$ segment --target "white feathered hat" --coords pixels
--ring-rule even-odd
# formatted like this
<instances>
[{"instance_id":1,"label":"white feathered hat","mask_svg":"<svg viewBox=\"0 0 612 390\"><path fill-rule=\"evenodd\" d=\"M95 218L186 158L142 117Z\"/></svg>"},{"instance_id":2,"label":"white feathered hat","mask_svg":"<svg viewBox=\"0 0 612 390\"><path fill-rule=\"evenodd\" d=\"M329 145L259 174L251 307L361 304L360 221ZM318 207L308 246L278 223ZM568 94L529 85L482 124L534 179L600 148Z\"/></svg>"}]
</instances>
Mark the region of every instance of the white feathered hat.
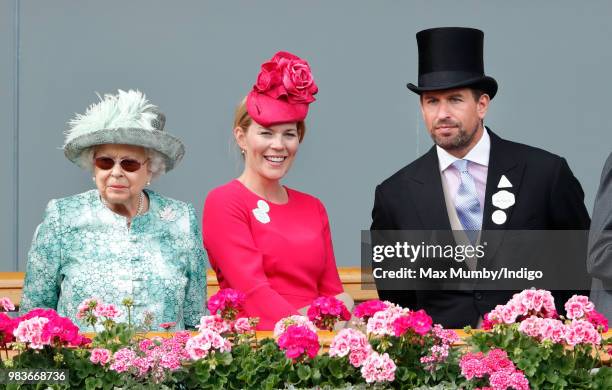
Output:
<instances>
[{"instance_id":1,"label":"white feathered hat","mask_svg":"<svg viewBox=\"0 0 612 390\"><path fill-rule=\"evenodd\" d=\"M166 171L171 170L182 158L185 152L184 144L176 137L164 131L165 117L163 113L159 112L156 106L149 103L144 94L137 90L119 91L116 95L106 94L103 98L98 95L100 102L91 105L84 114L77 114L68 122L69 128L66 132L64 147L64 154L69 160L82 167L80 156L83 151L92 146L106 144L124 144L140 146L153 149L161 153L165 158Z\"/></svg>"}]
</instances>

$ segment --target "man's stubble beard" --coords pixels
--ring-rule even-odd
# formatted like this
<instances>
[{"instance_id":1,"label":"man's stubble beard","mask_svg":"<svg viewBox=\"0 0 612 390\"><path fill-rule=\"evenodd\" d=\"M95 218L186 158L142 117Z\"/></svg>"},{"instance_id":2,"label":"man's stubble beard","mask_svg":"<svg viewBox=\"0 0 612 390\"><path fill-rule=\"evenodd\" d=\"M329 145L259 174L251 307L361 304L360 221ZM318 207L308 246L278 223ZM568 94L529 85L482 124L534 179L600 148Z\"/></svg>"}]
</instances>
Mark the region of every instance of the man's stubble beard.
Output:
<instances>
[{"instance_id":1,"label":"man's stubble beard","mask_svg":"<svg viewBox=\"0 0 612 390\"><path fill-rule=\"evenodd\" d=\"M451 151L456 150L463 149L470 145L472 141L478 130L480 123L477 124L474 130L470 133L463 127L462 127L460 123L456 123L459 130L458 131L457 135L456 135L450 139L439 138L434 132L430 132L430 135L434 143L439 146L443 149L447 151ZM439 126L440 124L435 125Z\"/></svg>"}]
</instances>

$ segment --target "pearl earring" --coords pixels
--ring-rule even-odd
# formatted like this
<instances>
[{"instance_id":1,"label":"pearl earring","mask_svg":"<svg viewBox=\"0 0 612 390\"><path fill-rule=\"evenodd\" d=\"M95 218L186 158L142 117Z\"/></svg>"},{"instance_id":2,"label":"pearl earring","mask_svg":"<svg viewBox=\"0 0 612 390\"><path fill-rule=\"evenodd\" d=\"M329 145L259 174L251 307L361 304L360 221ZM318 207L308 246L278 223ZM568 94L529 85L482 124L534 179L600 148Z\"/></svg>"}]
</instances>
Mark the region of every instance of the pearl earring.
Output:
<instances>
[{"instance_id":1,"label":"pearl earring","mask_svg":"<svg viewBox=\"0 0 612 390\"><path fill-rule=\"evenodd\" d=\"M150 186L151 182L149 180L146 184L146 186Z\"/></svg>"},{"instance_id":2,"label":"pearl earring","mask_svg":"<svg viewBox=\"0 0 612 390\"><path fill-rule=\"evenodd\" d=\"M95 183L96 180L95 177L92 177L92 181Z\"/></svg>"},{"instance_id":3,"label":"pearl earring","mask_svg":"<svg viewBox=\"0 0 612 390\"><path fill-rule=\"evenodd\" d=\"M245 150L243 149L241 149L241 154L244 155L245 154Z\"/></svg>"}]
</instances>

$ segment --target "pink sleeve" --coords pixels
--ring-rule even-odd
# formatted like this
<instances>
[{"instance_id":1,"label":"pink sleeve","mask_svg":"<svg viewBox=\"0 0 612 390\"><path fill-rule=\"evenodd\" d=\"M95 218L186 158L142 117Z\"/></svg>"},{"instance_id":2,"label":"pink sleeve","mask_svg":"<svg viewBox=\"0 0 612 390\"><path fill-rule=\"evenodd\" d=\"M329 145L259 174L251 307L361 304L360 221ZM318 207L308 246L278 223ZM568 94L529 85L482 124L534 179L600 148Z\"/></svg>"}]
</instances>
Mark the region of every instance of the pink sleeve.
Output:
<instances>
[{"instance_id":1,"label":"pink sleeve","mask_svg":"<svg viewBox=\"0 0 612 390\"><path fill-rule=\"evenodd\" d=\"M230 192L222 194L216 191L209 193L204 205L202 229L204 245L208 253L210 261L214 266L215 272L219 273L231 288L244 292L246 296L245 311L249 317L260 317L259 329L272 329L277 320L287 316L298 314L297 310L270 286L263 267L263 257L254 242L249 226L249 220L248 211L241 204L241 200Z\"/></svg>"},{"instance_id":2,"label":"pink sleeve","mask_svg":"<svg viewBox=\"0 0 612 390\"><path fill-rule=\"evenodd\" d=\"M319 295L324 296L334 296L343 292L343 287L338 272L335 259L328 216L322 203L319 200L319 208L322 222L324 225L323 234L324 234L326 258L325 267L324 271L318 283Z\"/></svg>"}]
</instances>

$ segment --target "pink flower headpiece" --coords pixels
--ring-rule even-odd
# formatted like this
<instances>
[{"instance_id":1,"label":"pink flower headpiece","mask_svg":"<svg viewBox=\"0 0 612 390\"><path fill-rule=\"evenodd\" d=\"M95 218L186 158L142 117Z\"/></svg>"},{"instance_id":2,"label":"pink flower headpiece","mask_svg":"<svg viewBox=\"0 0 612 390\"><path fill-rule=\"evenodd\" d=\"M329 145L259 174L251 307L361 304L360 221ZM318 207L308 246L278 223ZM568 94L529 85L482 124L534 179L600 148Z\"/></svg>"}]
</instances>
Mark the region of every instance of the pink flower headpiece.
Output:
<instances>
[{"instance_id":1,"label":"pink flower headpiece","mask_svg":"<svg viewBox=\"0 0 612 390\"><path fill-rule=\"evenodd\" d=\"M247 97L247 111L253 120L263 126L268 127L276 124L303 121L306 117L309 104L315 100L314 96L319 90L314 80L308 62L290 53L281 51L277 53L268 61L261 65L261 69L253 89Z\"/></svg>"}]
</instances>

